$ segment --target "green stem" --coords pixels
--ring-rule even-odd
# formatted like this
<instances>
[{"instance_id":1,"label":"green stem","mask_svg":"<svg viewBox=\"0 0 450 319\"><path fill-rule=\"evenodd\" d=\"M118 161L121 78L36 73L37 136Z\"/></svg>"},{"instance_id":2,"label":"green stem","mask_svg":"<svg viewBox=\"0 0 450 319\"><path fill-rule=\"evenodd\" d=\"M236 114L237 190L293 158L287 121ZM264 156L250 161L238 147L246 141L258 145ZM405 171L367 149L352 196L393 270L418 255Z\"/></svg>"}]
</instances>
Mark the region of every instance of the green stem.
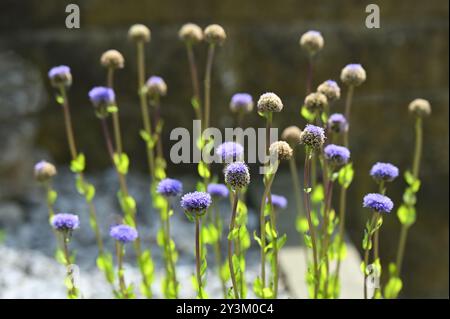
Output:
<instances>
[{"instance_id":1,"label":"green stem","mask_svg":"<svg viewBox=\"0 0 450 319\"><path fill-rule=\"evenodd\" d=\"M65 258L67 273L67 277L70 281L71 286L68 290L68 294L69 298L78 298L78 290L75 285L74 275L71 271L71 264L70 255L68 247L69 240L70 234L69 236L68 232L64 231L62 234L63 246L63 250Z\"/></svg>"},{"instance_id":2,"label":"green stem","mask_svg":"<svg viewBox=\"0 0 450 319\"><path fill-rule=\"evenodd\" d=\"M348 88L348 92L346 97L345 108L345 117L347 121L348 125L347 130L345 130L344 135L344 146L348 148L349 146L349 135L350 123L351 107L353 98L354 90L354 86L349 86Z\"/></svg>"},{"instance_id":3,"label":"green stem","mask_svg":"<svg viewBox=\"0 0 450 319\"><path fill-rule=\"evenodd\" d=\"M218 238L214 244L215 255L217 270L219 277L221 281L221 284L223 296L225 298L227 297L227 293L226 282L221 275L222 256L221 247L221 238L222 230L220 226L220 215L219 211L218 206L213 204L214 216L214 221L213 221L216 228L219 233L219 237Z\"/></svg>"},{"instance_id":4,"label":"green stem","mask_svg":"<svg viewBox=\"0 0 450 319\"><path fill-rule=\"evenodd\" d=\"M170 218L169 214L171 209L169 201L167 201L166 211L165 213L166 219L161 218L161 221L164 233L164 243L166 254L166 268L167 276L169 283L171 280L173 290L175 293L175 295L171 295L168 297L174 298L178 298L177 293L177 288L178 284L176 276L176 270L173 258L171 245L170 226Z\"/></svg>"},{"instance_id":5,"label":"green stem","mask_svg":"<svg viewBox=\"0 0 450 319\"><path fill-rule=\"evenodd\" d=\"M191 80L193 88L193 95L199 105L199 107L198 108L194 108L194 110L196 114L196 119L201 121L202 117L202 111L200 97L200 88L197 67L195 57L192 45L191 44L187 44L186 46L189 64L191 77Z\"/></svg>"},{"instance_id":6,"label":"green stem","mask_svg":"<svg viewBox=\"0 0 450 319\"><path fill-rule=\"evenodd\" d=\"M276 214L275 209L271 209L270 218L271 228L277 235L273 240L273 255L272 259L273 269L273 298L276 299L278 295L278 287L279 273L278 252L277 239L278 241L278 234L276 226Z\"/></svg>"},{"instance_id":7,"label":"green stem","mask_svg":"<svg viewBox=\"0 0 450 319\"><path fill-rule=\"evenodd\" d=\"M211 77L213 60L214 58L215 46L214 44L210 44L208 48L207 60L206 65L204 83L204 113L205 111L204 118L204 128L208 128L210 123L210 101Z\"/></svg>"},{"instance_id":8,"label":"green stem","mask_svg":"<svg viewBox=\"0 0 450 319\"><path fill-rule=\"evenodd\" d=\"M201 257L202 259L201 250L201 249L200 228L201 218L202 217L197 214L196 213L195 220L195 235L196 267L196 273L198 289L198 297L203 300L203 290L201 274Z\"/></svg>"},{"instance_id":9,"label":"green stem","mask_svg":"<svg viewBox=\"0 0 450 319\"><path fill-rule=\"evenodd\" d=\"M137 57L138 79L138 90L140 101L141 113L144 127L144 131L149 135L147 136L152 136L152 128L148 106L147 100L147 96L144 89L145 77L145 63L144 46L144 42L140 41L137 44ZM147 158L149 170L152 183L155 179L154 162L154 154L153 147L149 147L149 145L146 145Z\"/></svg>"},{"instance_id":10,"label":"green stem","mask_svg":"<svg viewBox=\"0 0 450 319\"><path fill-rule=\"evenodd\" d=\"M374 246L374 261L379 263L379 264L381 268L381 263L379 255L379 229L377 229L374 234L373 236ZM379 183L379 192L380 194L385 195L386 191L385 184L383 181ZM379 292L379 288L375 287L374 296Z\"/></svg>"},{"instance_id":11,"label":"green stem","mask_svg":"<svg viewBox=\"0 0 450 319\"><path fill-rule=\"evenodd\" d=\"M364 299L368 299L367 280L368 275L367 272L367 268L369 261L370 245L371 247L370 242L372 241L373 235L372 229L375 227L378 222L379 216L380 218L380 213L376 212L374 212L372 216L372 218L369 224L369 228L367 229L368 233L368 238L366 246L365 244L364 265Z\"/></svg>"},{"instance_id":12,"label":"green stem","mask_svg":"<svg viewBox=\"0 0 450 319\"><path fill-rule=\"evenodd\" d=\"M319 285L319 276L318 261L317 250L316 237L311 215L310 190L311 187L310 182L310 173L311 169L310 165L311 159L311 151L307 150L305 159L304 170L304 199L305 211L307 216L312 246L313 254L313 265L315 281L314 288L314 299L316 299L318 295Z\"/></svg>"},{"instance_id":13,"label":"green stem","mask_svg":"<svg viewBox=\"0 0 450 319\"><path fill-rule=\"evenodd\" d=\"M129 298L126 284L124 276L123 262L124 248L122 244L120 242L116 241L116 248L117 264L118 270L117 268L118 273L119 283L119 288L123 298L127 299Z\"/></svg>"},{"instance_id":14,"label":"green stem","mask_svg":"<svg viewBox=\"0 0 450 319\"><path fill-rule=\"evenodd\" d=\"M322 256L325 260L326 271L326 275L324 283L324 298L328 298L329 268L329 262L328 249L330 237L330 234L328 230L329 224L329 214L331 207L331 203L333 192L333 182L331 178L329 178L327 183L326 192L325 206L324 211L324 218L323 233L324 239L322 251Z\"/></svg>"},{"instance_id":15,"label":"green stem","mask_svg":"<svg viewBox=\"0 0 450 319\"><path fill-rule=\"evenodd\" d=\"M228 235L228 261L230 270L230 274L232 282L235 299L239 299L239 290L236 279L236 275L234 270L233 261L233 253L232 249L233 241ZM237 206L239 197L238 196L238 190L234 191L234 196L232 210L231 219L229 229L229 233L231 234L235 228L235 223Z\"/></svg>"}]
</instances>

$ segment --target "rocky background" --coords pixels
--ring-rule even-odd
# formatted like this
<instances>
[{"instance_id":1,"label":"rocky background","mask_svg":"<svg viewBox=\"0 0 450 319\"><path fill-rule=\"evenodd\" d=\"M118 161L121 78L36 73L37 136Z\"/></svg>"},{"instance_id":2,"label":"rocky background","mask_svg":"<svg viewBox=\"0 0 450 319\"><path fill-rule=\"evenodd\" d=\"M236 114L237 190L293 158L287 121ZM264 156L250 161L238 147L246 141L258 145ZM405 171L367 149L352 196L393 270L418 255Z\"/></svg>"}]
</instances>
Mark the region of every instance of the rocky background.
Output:
<instances>
[{"instance_id":1,"label":"rocky background","mask_svg":"<svg viewBox=\"0 0 450 319\"><path fill-rule=\"evenodd\" d=\"M87 98L87 92L92 86L104 84L105 73L98 63L101 52L111 48L119 49L126 58L126 68L117 74L117 89L127 154L132 154L132 171L139 177L145 172L145 153L138 133L141 123L135 85L134 49L126 37L128 26L137 22L147 24L152 30L152 41L147 47L147 73L161 75L168 82L169 94L163 101L166 146L170 146L168 136L170 129L179 126L190 127L193 114L189 102L191 93L187 63L184 48L177 38L177 31L183 23L191 21L204 26L210 23L221 23L227 31L228 39L224 47L219 49L213 72L213 125L223 127L231 125L233 120L227 109L230 96L237 91L250 92L255 98L265 91L274 91L282 97L286 108L275 120L280 129L293 124L303 127L304 123L298 112L304 98L307 58L298 45L299 36L308 29L319 29L325 37L325 48L319 58L314 79L315 85L329 78L338 79L341 68L348 63L362 63L368 74L368 81L356 91L352 116L352 154L357 174L349 195L349 235L358 248L367 214L360 205L363 194L376 189L367 173L374 161L389 161L398 165L403 172L410 165L413 146L413 121L406 111L409 101L419 96L431 100L433 115L425 121L425 139L422 174L423 184L418 205L418 220L410 232L404 264L404 297L448 297L448 141L448 32L448 2L444 0L428 1L376 1L381 7L381 29L365 28L365 6L375 1L328 1L313 2L289 0L279 1L218 1L86 0L82 1L30 0L2 0L0 4L0 177L0 227L6 235L6 246L37 250L51 257L51 233L36 226L36 221L46 212L40 201L37 185L30 178L34 162L43 158L54 161L63 172L69 160L63 128L62 115L46 79L47 70L54 65L66 64L72 67L74 82L70 92L75 129L80 149L87 155L89 171L96 185L103 183L100 177L109 165L98 123ZM382 260L393 260L397 246L399 225L393 213L385 222L382 233ZM81 11L81 29L65 29L65 8L68 3L78 3ZM396 203L400 202L404 184L399 178L390 188L389 192ZM171 165L168 172L173 176L183 176L194 168L187 165ZM292 239L290 244L296 244L297 240L291 228L293 212L289 212L281 221ZM279 193L290 193L288 174L284 174L275 187ZM255 113L247 118L246 125L256 127L264 125ZM255 177L250 202L256 205L260 182ZM205 45L198 48L201 69L204 65ZM73 211L76 199L59 207ZM59 186L71 183L62 175ZM118 211L111 197L109 210ZM342 101L335 106L337 111L342 111ZM145 194L146 185L135 192Z\"/></svg>"}]
</instances>

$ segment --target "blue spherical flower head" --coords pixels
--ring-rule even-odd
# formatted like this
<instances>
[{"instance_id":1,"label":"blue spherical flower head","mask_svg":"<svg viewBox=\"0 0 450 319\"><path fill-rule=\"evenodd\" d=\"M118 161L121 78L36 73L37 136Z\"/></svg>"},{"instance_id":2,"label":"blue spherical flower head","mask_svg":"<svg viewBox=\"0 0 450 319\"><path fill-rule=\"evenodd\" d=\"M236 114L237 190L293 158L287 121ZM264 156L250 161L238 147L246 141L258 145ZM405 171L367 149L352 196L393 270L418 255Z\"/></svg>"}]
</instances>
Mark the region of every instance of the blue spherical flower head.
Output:
<instances>
[{"instance_id":1,"label":"blue spherical flower head","mask_svg":"<svg viewBox=\"0 0 450 319\"><path fill-rule=\"evenodd\" d=\"M162 195L168 197L177 196L181 194L182 192L182 185L181 181L174 179L168 178L164 178L166 179L161 180L157 186L157 192Z\"/></svg>"},{"instance_id":2,"label":"blue spherical flower head","mask_svg":"<svg viewBox=\"0 0 450 319\"><path fill-rule=\"evenodd\" d=\"M206 209L211 205L212 201L210 194L203 192L194 191L196 192L187 193L183 196L180 203L182 208L189 213L193 213L201 215L204 214Z\"/></svg>"},{"instance_id":3,"label":"blue spherical flower head","mask_svg":"<svg viewBox=\"0 0 450 319\"><path fill-rule=\"evenodd\" d=\"M339 134L347 131L348 129L348 124L346 119L344 115L339 113L335 113L331 115L330 116L327 122L327 126L329 130L335 133Z\"/></svg>"},{"instance_id":4,"label":"blue spherical flower head","mask_svg":"<svg viewBox=\"0 0 450 319\"><path fill-rule=\"evenodd\" d=\"M89 91L89 97L91 101L95 108L96 114L99 118L103 118L108 116L108 106L115 104L115 95L114 91L110 88L106 87L95 87Z\"/></svg>"},{"instance_id":5,"label":"blue spherical flower head","mask_svg":"<svg viewBox=\"0 0 450 319\"><path fill-rule=\"evenodd\" d=\"M225 183L229 185L232 189L237 190L241 189L247 186L250 182L250 175L248 167L244 162L235 162L227 165L224 170L225 179Z\"/></svg>"},{"instance_id":6,"label":"blue spherical flower head","mask_svg":"<svg viewBox=\"0 0 450 319\"><path fill-rule=\"evenodd\" d=\"M340 146L333 144L328 144L324 149L324 156L327 161L331 164L335 166L340 166L344 165L349 161L350 157L350 152L346 147Z\"/></svg>"},{"instance_id":7,"label":"blue spherical flower head","mask_svg":"<svg viewBox=\"0 0 450 319\"><path fill-rule=\"evenodd\" d=\"M224 198L228 197L229 193L229 191L225 184L209 184L207 188L207 192L212 196L215 197L220 197Z\"/></svg>"},{"instance_id":8,"label":"blue spherical flower head","mask_svg":"<svg viewBox=\"0 0 450 319\"><path fill-rule=\"evenodd\" d=\"M53 227L54 228L59 231L68 232L73 231L73 230L78 228L79 226L79 218L77 215L71 214L61 213L53 216L51 223Z\"/></svg>"},{"instance_id":9,"label":"blue spherical flower head","mask_svg":"<svg viewBox=\"0 0 450 319\"><path fill-rule=\"evenodd\" d=\"M271 197L272 206L275 208L280 209L285 209L287 206L288 202L286 198L286 197L279 195L272 194ZM268 202L268 200L265 201Z\"/></svg>"},{"instance_id":10,"label":"blue spherical flower head","mask_svg":"<svg viewBox=\"0 0 450 319\"><path fill-rule=\"evenodd\" d=\"M110 232L110 236L116 240L124 244L135 241L138 237L138 233L136 229L127 225L121 224L122 225L118 225L111 227Z\"/></svg>"},{"instance_id":11,"label":"blue spherical flower head","mask_svg":"<svg viewBox=\"0 0 450 319\"><path fill-rule=\"evenodd\" d=\"M233 112L238 112L249 113L253 110L254 104L254 103L253 99L251 95L247 93L237 93L232 96L230 104L230 110Z\"/></svg>"},{"instance_id":12,"label":"blue spherical flower head","mask_svg":"<svg viewBox=\"0 0 450 319\"><path fill-rule=\"evenodd\" d=\"M324 143L326 138L325 135L324 129L321 127L309 124L308 124L302 132L301 137L301 143L310 148L313 150L317 150L321 148Z\"/></svg>"},{"instance_id":13,"label":"blue spherical flower head","mask_svg":"<svg viewBox=\"0 0 450 319\"><path fill-rule=\"evenodd\" d=\"M394 205L391 199L388 197L384 195L377 193L370 193L365 196L364 195L363 203L363 207L372 209L376 211L376 212L385 213L389 213L393 209Z\"/></svg>"},{"instance_id":14,"label":"blue spherical flower head","mask_svg":"<svg viewBox=\"0 0 450 319\"><path fill-rule=\"evenodd\" d=\"M71 71L69 67L64 65L62 65L51 68L48 73L48 76L53 87L58 88L62 86L70 86L72 83L72 78Z\"/></svg>"},{"instance_id":15,"label":"blue spherical flower head","mask_svg":"<svg viewBox=\"0 0 450 319\"><path fill-rule=\"evenodd\" d=\"M219 145L216 150L216 154L220 157L223 162L228 163L241 159L242 159L244 151L244 149L242 145L238 143L228 141L230 142L225 142Z\"/></svg>"},{"instance_id":16,"label":"blue spherical flower head","mask_svg":"<svg viewBox=\"0 0 450 319\"><path fill-rule=\"evenodd\" d=\"M342 69L341 74L341 81L346 84L350 86L358 86L362 84L366 79L366 72L362 66L361 64L348 64Z\"/></svg>"},{"instance_id":17,"label":"blue spherical flower head","mask_svg":"<svg viewBox=\"0 0 450 319\"><path fill-rule=\"evenodd\" d=\"M390 163L385 163L377 162L377 163L373 165L370 171L370 174L374 179L377 183L384 182L390 182L397 178L399 174L399 170L397 167Z\"/></svg>"}]
</instances>

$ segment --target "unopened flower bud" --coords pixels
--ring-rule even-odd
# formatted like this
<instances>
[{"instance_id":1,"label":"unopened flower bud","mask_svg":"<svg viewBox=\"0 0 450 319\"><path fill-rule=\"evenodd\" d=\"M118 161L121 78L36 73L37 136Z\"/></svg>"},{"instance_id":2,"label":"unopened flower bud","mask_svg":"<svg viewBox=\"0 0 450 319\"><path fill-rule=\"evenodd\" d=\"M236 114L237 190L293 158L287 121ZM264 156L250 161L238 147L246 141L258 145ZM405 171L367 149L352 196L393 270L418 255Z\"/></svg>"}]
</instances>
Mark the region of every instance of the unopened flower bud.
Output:
<instances>
[{"instance_id":1,"label":"unopened flower bud","mask_svg":"<svg viewBox=\"0 0 450 319\"><path fill-rule=\"evenodd\" d=\"M226 39L226 35L225 31L222 26L221 26L217 24L214 24L207 26L204 31L204 36L206 41L211 44L216 45L222 45Z\"/></svg>"},{"instance_id":2,"label":"unopened flower bud","mask_svg":"<svg viewBox=\"0 0 450 319\"><path fill-rule=\"evenodd\" d=\"M102 66L109 68L116 69L120 69L124 67L124 57L119 51L112 49L103 53L100 60Z\"/></svg>"}]
</instances>

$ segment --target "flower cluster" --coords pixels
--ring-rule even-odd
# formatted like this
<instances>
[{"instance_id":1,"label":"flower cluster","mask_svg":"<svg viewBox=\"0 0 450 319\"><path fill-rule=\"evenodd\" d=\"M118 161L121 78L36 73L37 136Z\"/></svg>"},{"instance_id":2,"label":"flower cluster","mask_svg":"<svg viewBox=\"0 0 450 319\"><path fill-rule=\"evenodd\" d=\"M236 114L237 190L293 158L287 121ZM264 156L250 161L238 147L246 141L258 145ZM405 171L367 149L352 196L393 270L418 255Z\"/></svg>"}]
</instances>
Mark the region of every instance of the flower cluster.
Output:
<instances>
[{"instance_id":1,"label":"flower cluster","mask_svg":"<svg viewBox=\"0 0 450 319\"><path fill-rule=\"evenodd\" d=\"M324 94L329 102L331 102L335 101L339 99L341 94L340 89L340 88L336 82L332 80L327 80L318 86L317 91L318 92Z\"/></svg>"},{"instance_id":2,"label":"flower cluster","mask_svg":"<svg viewBox=\"0 0 450 319\"><path fill-rule=\"evenodd\" d=\"M167 93L167 85L163 79L164 78L162 78L158 76L151 76L147 81L146 83L147 91L150 96L165 96Z\"/></svg>"},{"instance_id":3,"label":"flower cluster","mask_svg":"<svg viewBox=\"0 0 450 319\"><path fill-rule=\"evenodd\" d=\"M221 197L225 198L229 196L229 191L225 184L216 184L212 183L207 186L207 192L213 197Z\"/></svg>"},{"instance_id":4,"label":"flower cluster","mask_svg":"<svg viewBox=\"0 0 450 319\"><path fill-rule=\"evenodd\" d=\"M79 218L77 215L64 213L61 213L54 215L51 221L52 227L59 231L71 231L78 228L80 224L79 222Z\"/></svg>"},{"instance_id":5,"label":"flower cluster","mask_svg":"<svg viewBox=\"0 0 450 319\"><path fill-rule=\"evenodd\" d=\"M251 95L247 93L237 93L232 96L230 103L230 110L235 113L238 112L250 113L253 109L254 104L253 99Z\"/></svg>"},{"instance_id":6,"label":"flower cluster","mask_svg":"<svg viewBox=\"0 0 450 319\"><path fill-rule=\"evenodd\" d=\"M397 167L390 163L383 163L379 162L375 164L374 164L371 169L370 171L370 175L374 178L376 182L390 182L397 178L399 174L399 171Z\"/></svg>"},{"instance_id":7,"label":"flower cluster","mask_svg":"<svg viewBox=\"0 0 450 319\"><path fill-rule=\"evenodd\" d=\"M350 157L350 152L347 147L340 146L333 144L328 144L324 149L324 155L326 160L331 164L335 166L340 166L344 165L349 161Z\"/></svg>"},{"instance_id":8,"label":"flower cluster","mask_svg":"<svg viewBox=\"0 0 450 319\"><path fill-rule=\"evenodd\" d=\"M393 209L394 205L391 199L388 197L384 195L377 193L370 193L366 195L365 194L363 201L363 207L372 209L376 211L376 212L385 213L389 213Z\"/></svg>"},{"instance_id":9,"label":"flower cluster","mask_svg":"<svg viewBox=\"0 0 450 319\"><path fill-rule=\"evenodd\" d=\"M312 150L316 150L320 148L324 143L326 138L325 135L324 129L318 126L308 124L302 132L301 136L301 140L300 142L306 146L310 147Z\"/></svg>"},{"instance_id":10,"label":"flower cluster","mask_svg":"<svg viewBox=\"0 0 450 319\"><path fill-rule=\"evenodd\" d=\"M36 180L40 182L45 182L52 178L52 177L56 175L57 171L54 165L48 162L44 161L41 161L34 165L34 175Z\"/></svg>"},{"instance_id":11,"label":"flower cluster","mask_svg":"<svg viewBox=\"0 0 450 319\"><path fill-rule=\"evenodd\" d=\"M186 211L192 213L199 213L205 210L210 206L212 202L211 195L207 193L203 192L196 191L194 192L188 193L182 196L181 201L180 203L182 208Z\"/></svg>"},{"instance_id":12,"label":"flower cluster","mask_svg":"<svg viewBox=\"0 0 450 319\"><path fill-rule=\"evenodd\" d=\"M276 156L278 160L289 160L293 155L293 150L287 142L283 141L277 141L273 143L272 143L269 148L269 152L271 156Z\"/></svg>"},{"instance_id":13,"label":"flower cluster","mask_svg":"<svg viewBox=\"0 0 450 319\"><path fill-rule=\"evenodd\" d=\"M216 149L216 153L220 158L223 162L227 163L242 159L244 154L244 149L242 145L238 143L228 141L230 142L225 142L219 145Z\"/></svg>"},{"instance_id":14,"label":"flower cluster","mask_svg":"<svg viewBox=\"0 0 450 319\"><path fill-rule=\"evenodd\" d=\"M135 241L138 237L138 233L136 229L132 227L127 225L121 224L122 225L118 225L111 227L110 232L110 236L114 239L124 244Z\"/></svg>"},{"instance_id":15,"label":"flower cluster","mask_svg":"<svg viewBox=\"0 0 450 319\"><path fill-rule=\"evenodd\" d=\"M51 68L48 73L48 76L53 87L58 88L62 86L69 87L72 83L72 77L70 67L63 65L62 65Z\"/></svg>"},{"instance_id":16,"label":"flower cluster","mask_svg":"<svg viewBox=\"0 0 450 319\"><path fill-rule=\"evenodd\" d=\"M342 69L340 78L343 83L349 86L358 86L362 84L366 79L366 72L363 67L359 64L349 64Z\"/></svg>"},{"instance_id":17,"label":"flower cluster","mask_svg":"<svg viewBox=\"0 0 450 319\"><path fill-rule=\"evenodd\" d=\"M283 104L280 98L274 93L269 92L261 95L257 103L257 106L258 112L264 113L265 112L280 112L283 108Z\"/></svg>"},{"instance_id":18,"label":"flower cluster","mask_svg":"<svg viewBox=\"0 0 450 319\"><path fill-rule=\"evenodd\" d=\"M181 181L174 179L169 178L165 178L158 183L157 188L157 192L162 195L167 197L171 197L180 195L182 193L183 187Z\"/></svg>"},{"instance_id":19,"label":"flower cluster","mask_svg":"<svg viewBox=\"0 0 450 319\"><path fill-rule=\"evenodd\" d=\"M248 167L244 162L235 162L227 165L224 170L225 181L230 187L237 190L246 187L250 182L250 175Z\"/></svg>"},{"instance_id":20,"label":"flower cluster","mask_svg":"<svg viewBox=\"0 0 450 319\"><path fill-rule=\"evenodd\" d=\"M346 119L344 115L339 113L333 113L328 119L327 124L328 130L329 130L334 133L339 134L344 132L348 130L348 124Z\"/></svg>"},{"instance_id":21,"label":"flower cluster","mask_svg":"<svg viewBox=\"0 0 450 319\"><path fill-rule=\"evenodd\" d=\"M285 209L287 206L288 202L286 198L286 197L279 195L272 194L271 197L272 206L278 209Z\"/></svg>"}]
</instances>

